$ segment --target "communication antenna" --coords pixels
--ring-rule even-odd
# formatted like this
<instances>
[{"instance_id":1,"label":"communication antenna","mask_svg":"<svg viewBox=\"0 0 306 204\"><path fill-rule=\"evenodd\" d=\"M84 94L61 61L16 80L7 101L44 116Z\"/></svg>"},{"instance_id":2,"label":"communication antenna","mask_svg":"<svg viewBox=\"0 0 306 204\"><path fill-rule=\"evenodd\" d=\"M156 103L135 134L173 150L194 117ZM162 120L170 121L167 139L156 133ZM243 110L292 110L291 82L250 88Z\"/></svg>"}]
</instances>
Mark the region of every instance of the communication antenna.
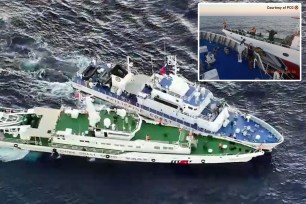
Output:
<instances>
[{"instance_id":1,"label":"communication antenna","mask_svg":"<svg viewBox=\"0 0 306 204\"><path fill-rule=\"evenodd\" d=\"M165 60L165 65L167 63L167 59L166 50L166 45L164 40L164 46Z\"/></svg>"},{"instance_id":2,"label":"communication antenna","mask_svg":"<svg viewBox=\"0 0 306 204\"><path fill-rule=\"evenodd\" d=\"M150 57L151 61L151 65L152 75L154 74L153 66L153 62L152 57Z\"/></svg>"},{"instance_id":3,"label":"communication antenna","mask_svg":"<svg viewBox=\"0 0 306 204\"><path fill-rule=\"evenodd\" d=\"M130 62L130 58L131 57L127 56L127 70L129 74L131 72L130 68L133 67L133 62Z\"/></svg>"},{"instance_id":4,"label":"communication antenna","mask_svg":"<svg viewBox=\"0 0 306 204\"><path fill-rule=\"evenodd\" d=\"M170 55L168 56L167 57L167 65L169 65L173 66L174 70L174 74L176 75L179 70L179 68L177 68L177 60L176 55Z\"/></svg>"}]
</instances>

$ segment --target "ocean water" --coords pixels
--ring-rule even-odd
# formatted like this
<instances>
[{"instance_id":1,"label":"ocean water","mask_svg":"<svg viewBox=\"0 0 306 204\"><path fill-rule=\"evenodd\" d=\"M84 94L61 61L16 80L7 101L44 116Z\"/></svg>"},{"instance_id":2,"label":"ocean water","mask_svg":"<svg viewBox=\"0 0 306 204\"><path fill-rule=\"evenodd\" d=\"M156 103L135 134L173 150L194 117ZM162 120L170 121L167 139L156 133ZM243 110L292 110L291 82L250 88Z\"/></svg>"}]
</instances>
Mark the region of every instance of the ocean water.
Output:
<instances>
[{"instance_id":1,"label":"ocean water","mask_svg":"<svg viewBox=\"0 0 306 204\"><path fill-rule=\"evenodd\" d=\"M225 98L229 103L268 122L284 134L285 142L269 155L245 164L232 164L185 166L146 164L103 161L99 162L89 162L83 158L67 157L58 161L50 161L48 155L23 152L10 152L4 149L0 150L1 159L5 161L0 163L0 203L133 203L281 203L306 203L306 159L305 118L306 84L304 79L302 82L270 83L204 83L216 96ZM130 55L134 61L134 68L143 73L151 73L150 59L153 58L153 65L156 70L163 66L165 53L164 46L166 42L166 54L176 54L183 74L191 80L197 80L197 0L184 1L168 0L121 1L117 0L30 0L0 0L0 106L29 108L35 106L58 107L62 104L74 106L75 102L69 80L74 73L89 63L91 57L97 55L105 62L125 62L126 55ZM234 25L234 21L228 20L229 25ZM24 158L14 162L14 158ZM303 26L306 18L303 13Z\"/></svg>"}]
</instances>

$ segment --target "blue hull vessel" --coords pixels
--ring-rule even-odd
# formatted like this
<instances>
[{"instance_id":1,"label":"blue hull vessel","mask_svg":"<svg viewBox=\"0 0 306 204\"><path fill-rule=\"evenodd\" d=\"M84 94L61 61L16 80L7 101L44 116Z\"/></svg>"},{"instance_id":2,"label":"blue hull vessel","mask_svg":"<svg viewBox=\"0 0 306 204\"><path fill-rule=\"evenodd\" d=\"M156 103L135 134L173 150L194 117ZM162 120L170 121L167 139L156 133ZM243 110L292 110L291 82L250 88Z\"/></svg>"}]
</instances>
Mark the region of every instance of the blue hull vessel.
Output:
<instances>
[{"instance_id":1,"label":"blue hull vessel","mask_svg":"<svg viewBox=\"0 0 306 204\"><path fill-rule=\"evenodd\" d=\"M244 113L229 105L222 99L215 97L208 89L190 81L177 73L176 62L175 57L168 59L167 66L163 67L159 73L155 73L151 76L140 74L133 74L130 70L129 62L128 61L127 71L119 65L113 66L99 63L97 72L88 79L84 77L82 71L73 79L72 84L73 88L79 91L101 99L117 106L132 110L145 117L153 119L158 122L163 123L181 128L185 128L196 134L207 134L219 137L249 145L262 149L270 151L276 146L283 142L283 136L274 128L267 123L252 115ZM168 72L170 66L174 67L174 73ZM165 67L168 67L166 72Z\"/></svg>"}]
</instances>

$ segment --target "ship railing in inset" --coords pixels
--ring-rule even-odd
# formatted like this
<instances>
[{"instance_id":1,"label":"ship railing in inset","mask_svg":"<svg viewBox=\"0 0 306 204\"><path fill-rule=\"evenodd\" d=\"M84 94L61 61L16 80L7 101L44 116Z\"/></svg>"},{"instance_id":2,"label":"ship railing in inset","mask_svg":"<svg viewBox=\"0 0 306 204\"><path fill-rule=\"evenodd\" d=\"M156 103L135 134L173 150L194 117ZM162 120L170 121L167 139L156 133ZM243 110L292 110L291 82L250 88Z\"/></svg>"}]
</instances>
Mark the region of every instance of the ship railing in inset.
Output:
<instances>
[{"instance_id":1,"label":"ship railing in inset","mask_svg":"<svg viewBox=\"0 0 306 204\"><path fill-rule=\"evenodd\" d=\"M289 43L288 41L288 44L283 43L275 41L278 40L286 40L284 39L276 38L274 39L276 40L272 41L267 38L263 37L256 35L258 36L249 35L251 34L245 35L248 33L242 32L237 31L239 30L233 29L225 29L228 31L235 33L239 35L243 35L243 36L251 38L257 40L266 42L270 44L274 44L277 45L291 49L299 51L299 49L295 48L291 48L290 43L291 45L292 41L291 39Z\"/></svg>"},{"instance_id":2,"label":"ship railing in inset","mask_svg":"<svg viewBox=\"0 0 306 204\"><path fill-rule=\"evenodd\" d=\"M235 41L222 35L214 33L208 32L203 32L203 30L200 34L200 40L203 39L207 40L211 42L213 42L224 45L224 46L229 47L236 51L237 51L237 45L240 43L237 41Z\"/></svg>"},{"instance_id":3,"label":"ship railing in inset","mask_svg":"<svg viewBox=\"0 0 306 204\"><path fill-rule=\"evenodd\" d=\"M255 56L254 65L255 67L255 62L260 69L262 69L267 75L267 70L264 66L264 65L260 56L257 52L254 51Z\"/></svg>"}]
</instances>

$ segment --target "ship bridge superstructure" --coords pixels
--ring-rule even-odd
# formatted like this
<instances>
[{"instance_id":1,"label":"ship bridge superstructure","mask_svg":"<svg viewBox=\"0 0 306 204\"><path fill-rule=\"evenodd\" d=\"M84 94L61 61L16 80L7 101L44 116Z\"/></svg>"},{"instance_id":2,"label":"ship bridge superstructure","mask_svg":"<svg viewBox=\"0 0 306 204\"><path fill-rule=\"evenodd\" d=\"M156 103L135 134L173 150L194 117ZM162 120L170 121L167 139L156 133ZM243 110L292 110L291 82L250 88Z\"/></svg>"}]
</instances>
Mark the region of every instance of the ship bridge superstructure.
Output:
<instances>
[{"instance_id":1,"label":"ship bridge superstructure","mask_svg":"<svg viewBox=\"0 0 306 204\"><path fill-rule=\"evenodd\" d=\"M156 98L160 100L163 100L169 103L175 104L180 111L194 117L199 116L203 110L207 107L214 95L208 90L203 87L197 86L195 84L189 83L182 78L176 75L171 74L169 75L165 75L155 74L152 86L152 90L151 94L152 98Z\"/></svg>"}]
</instances>

